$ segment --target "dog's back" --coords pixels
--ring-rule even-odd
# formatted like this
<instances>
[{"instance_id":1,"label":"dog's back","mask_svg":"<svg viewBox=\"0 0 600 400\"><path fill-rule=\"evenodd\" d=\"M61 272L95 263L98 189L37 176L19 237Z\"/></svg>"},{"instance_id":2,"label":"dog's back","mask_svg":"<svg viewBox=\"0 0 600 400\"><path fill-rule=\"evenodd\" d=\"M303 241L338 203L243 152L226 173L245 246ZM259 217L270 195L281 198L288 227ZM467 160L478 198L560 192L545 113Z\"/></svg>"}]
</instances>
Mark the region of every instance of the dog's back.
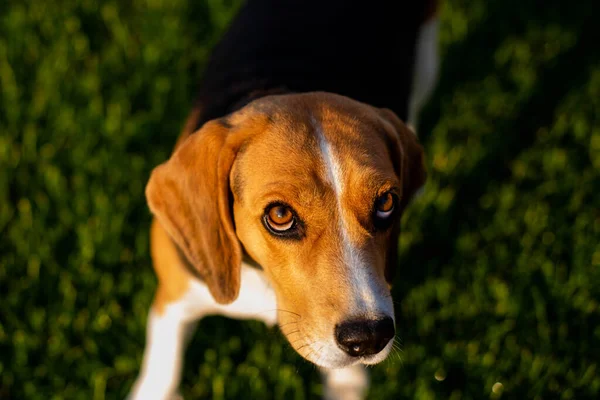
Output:
<instances>
[{"instance_id":1,"label":"dog's back","mask_svg":"<svg viewBox=\"0 0 600 400\"><path fill-rule=\"evenodd\" d=\"M229 30L213 52L200 87L197 105L201 112L196 121L195 128L212 119L220 117L241 107L254 98L273 93L323 91L340 94L371 105L392 109L402 120L407 118L418 31L430 14L433 1L413 1L391 0L372 4L353 0L248 0L231 24Z\"/></svg>"}]
</instances>

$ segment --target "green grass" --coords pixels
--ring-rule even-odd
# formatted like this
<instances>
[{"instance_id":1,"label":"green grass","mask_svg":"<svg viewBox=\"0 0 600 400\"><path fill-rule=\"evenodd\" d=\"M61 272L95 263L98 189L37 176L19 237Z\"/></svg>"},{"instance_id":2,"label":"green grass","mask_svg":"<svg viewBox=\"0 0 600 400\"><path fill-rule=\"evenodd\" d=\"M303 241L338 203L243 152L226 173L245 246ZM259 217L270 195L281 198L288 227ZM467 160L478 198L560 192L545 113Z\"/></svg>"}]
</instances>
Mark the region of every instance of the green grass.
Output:
<instances>
[{"instance_id":1,"label":"green grass","mask_svg":"<svg viewBox=\"0 0 600 400\"><path fill-rule=\"evenodd\" d=\"M600 52L599 3L595 1L446 0L442 12L441 46L444 59L439 87L422 116L420 131L426 148L429 177L425 192L404 217L401 263L394 287L403 353L372 369L371 399L598 398L600 394ZM146 314L156 285L148 255L149 213L142 193L151 169L168 156L190 106L207 54L226 26L238 2L163 0L109 1L62 1L6 0L0 3L0 399L123 399L137 373L143 350ZM316 369L298 357L277 333L256 322L242 322L213 317L202 321L187 355L183 392L189 398L234 399L312 399L322 392Z\"/></svg>"}]
</instances>

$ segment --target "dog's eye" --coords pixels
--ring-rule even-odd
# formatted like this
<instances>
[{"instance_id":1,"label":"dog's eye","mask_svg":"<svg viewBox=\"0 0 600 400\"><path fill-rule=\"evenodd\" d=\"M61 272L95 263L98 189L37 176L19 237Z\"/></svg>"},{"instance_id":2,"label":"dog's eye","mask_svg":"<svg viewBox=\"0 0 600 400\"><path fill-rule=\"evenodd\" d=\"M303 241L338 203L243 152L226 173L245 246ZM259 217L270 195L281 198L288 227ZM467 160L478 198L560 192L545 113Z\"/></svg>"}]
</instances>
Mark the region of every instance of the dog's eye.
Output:
<instances>
[{"instance_id":1,"label":"dog's eye","mask_svg":"<svg viewBox=\"0 0 600 400\"><path fill-rule=\"evenodd\" d=\"M377 230L386 230L391 226L396 219L392 217L398 213L396 213L398 201L397 195L392 192L386 192L379 196L375 201L373 209L373 218L374 228Z\"/></svg>"},{"instance_id":2,"label":"dog's eye","mask_svg":"<svg viewBox=\"0 0 600 400\"><path fill-rule=\"evenodd\" d=\"M386 219L392 215L395 208L395 197L392 193L388 192L378 197L375 203L375 207L376 217L380 219Z\"/></svg>"},{"instance_id":3,"label":"dog's eye","mask_svg":"<svg viewBox=\"0 0 600 400\"><path fill-rule=\"evenodd\" d=\"M262 220L263 225L271 235L275 236L281 239L292 240L301 240L305 234L305 224L292 207L282 202L273 202L264 209Z\"/></svg>"},{"instance_id":4,"label":"dog's eye","mask_svg":"<svg viewBox=\"0 0 600 400\"><path fill-rule=\"evenodd\" d=\"M294 226L295 220L294 214L292 210L288 207L284 205L275 205L267 210L265 221L271 229L277 233L280 232L284 232L290 230Z\"/></svg>"}]
</instances>

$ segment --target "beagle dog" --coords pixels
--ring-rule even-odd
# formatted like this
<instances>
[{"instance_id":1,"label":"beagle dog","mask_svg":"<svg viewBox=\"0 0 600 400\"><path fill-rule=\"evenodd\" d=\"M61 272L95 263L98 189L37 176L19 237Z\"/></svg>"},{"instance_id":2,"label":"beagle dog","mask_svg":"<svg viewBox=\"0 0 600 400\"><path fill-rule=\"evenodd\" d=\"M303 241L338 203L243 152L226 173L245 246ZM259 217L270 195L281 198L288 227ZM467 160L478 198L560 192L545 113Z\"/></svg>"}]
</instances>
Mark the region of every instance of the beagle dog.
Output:
<instances>
[{"instance_id":1,"label":"beagle dog","mask_svg":"<svg viewBox=\"0 0 600 400\"><path fill-rule=\"evenodd\" d=\"M168 399L177 397L184 349L196 321L208 315L261 320L270 325L278 324L284 336L300 356L320 367L324 381L324 396L331 399L359 399L365 396L369 381L363 366L377 364L389 355L395 334L394 311L390 288L396 266L401 214L426 179L423 151L414 132L401 120L409 115L415 118L435 79L437 18L431 1L404 2L400 12L396 1L371 9L351 0L248 0L213 53L195 106L169 160L154 168L146 188L146 198L153 217L150 234L152 261L159 283L148 317L146 345L140 374L130 394L131 399Z\"/></svg>"}]
</instances>

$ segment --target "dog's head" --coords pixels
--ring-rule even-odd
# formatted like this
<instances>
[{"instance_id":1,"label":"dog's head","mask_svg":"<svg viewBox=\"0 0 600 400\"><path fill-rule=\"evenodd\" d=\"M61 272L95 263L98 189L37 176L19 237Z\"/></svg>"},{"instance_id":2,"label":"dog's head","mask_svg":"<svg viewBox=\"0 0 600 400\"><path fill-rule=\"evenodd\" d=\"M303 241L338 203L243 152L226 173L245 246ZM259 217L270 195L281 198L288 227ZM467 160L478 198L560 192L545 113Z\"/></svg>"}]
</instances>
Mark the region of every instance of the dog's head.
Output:
<instances>
[{"instance_id":1,"label":"dog's head","mask_svg":"<svg viewBox=\"0 0 600 400\"><path fill-rule=\"evenodd\" d=\"M379 109L333 94L311 93L271 96L257 100L226 118L210 122L179 144L171 159L154 170L146 191L150 208L208 286L216 301L225 304L236 300L240 286L240 268L244 251L263 268L277 295L279 324L292 346L309 361L324 367L342 367L357 363L372 364L382 361L390 352L394 334L394 313L389 284L396 268L400 216L413 194L424 182L423 152L414 134L389 110Z\"/></svg>"}]
</instances>

